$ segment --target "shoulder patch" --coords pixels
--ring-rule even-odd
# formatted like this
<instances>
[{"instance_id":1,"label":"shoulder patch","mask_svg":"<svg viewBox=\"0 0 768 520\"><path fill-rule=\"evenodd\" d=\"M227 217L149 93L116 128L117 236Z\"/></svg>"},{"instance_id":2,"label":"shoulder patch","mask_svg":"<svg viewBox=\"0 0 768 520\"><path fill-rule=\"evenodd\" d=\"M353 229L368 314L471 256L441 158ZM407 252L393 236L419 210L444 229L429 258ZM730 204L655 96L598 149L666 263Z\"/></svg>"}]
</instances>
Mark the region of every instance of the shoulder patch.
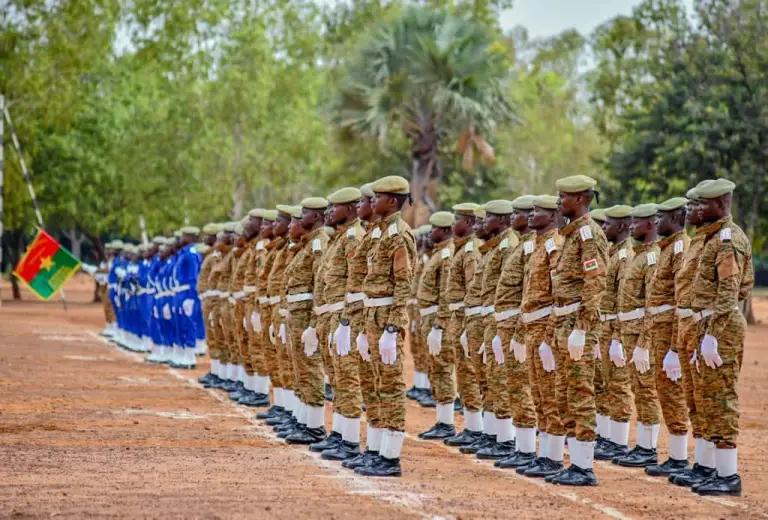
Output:
<instances>
[{"instance_id":1,"label":"shoulder patch","mask_svg":"<svg viewBox=\"0 0 768 520\"><path fill-rule=\"evenodd\" d=\"M548 254L550 254L557 249L556 245L553 239L551 238L546 240L545 244L545 248Z\"/></svg>"},{"instance_id":2,"label":"shoulder patch","mask_svg":"<svg viewBox=\"0 0 768 520\"><path fill-rule=\"evenodd\" d=\"M320 239L313 239L312 242L311 247L313 252L320 251L322 251L322 243Z\"/></svg>"},{"instance_id":3,"label":"shoulder patch","mask_svg":"<svg viewBox=\"0 0 768 520\"><path fill-rule=\"evenodd\" d=\"M529 254L533 253L535 246L534 247L534 242L531 240L529 240L524 242L524 254Z\"/></svg>"},{"instance_id":4,"label":"shoulder patch","mask_svg":"<svg viewBox=\"0 0 768 520\"><path fill-rule=\"evenodd\" d=\"M392 237L399 234L399 231L396 223L394 223L389 226L387 231L389 237Z\"/></svg>"},{"instance_id":5,"label":"shoulder patch","mask_svg":"<svg viewBox=\"0 0 768 520\"><path fill-rule=\"evenodd\" d=\"M259 241L256 245L256 250L265 250L265 247L263 239L262 241Z\"/></svg>"},{"instance_id":6,"label":"shoulder patch","mask_svg":"<svg viewBox=\"0 0 768 520\"><path fill-rule=\"evenodd\" d=\"M623 248L618 251L618 257L621 261L621 259L626 259L628 255L626 248Z\"/></svg>"},{"instance_id":7,"label":"shoulder patch","mask_svg":"<svg viewBox=\"0 0 768 520\"><path fill-rule=\"evenodd\" d=\"M508 238L504 238L501 242L499 246L499 249L505 249L509 247L509 240Z\"/></svg>"},{"instance_id":8,"label":"shoulder patch","mask_svg":"<svg viewBox=\"0 0 768 520\"><path fill-rule=\"evenodd\" d=\"M422 258L424 264L427 264L429 260L429 256L426 254L424 254Z\"/></svg>"},{"instance_id":9,"label":"shoulder patch","mask_svg":"<svg viewBox=\"0 0 768 520\"><path fill-rule=\"evenodd\" d=\"M355 237L357 229L354 227L352 227L348 229L346 235L348 237Z\"/></svg>"},{"instance_id":10,"label":"shoulder patch","mask_svg":"<svg viewBox=\"0 0 768 520\"><path fill-rule=\"evenodd\" d=\"M593 259L588 260L583 263L584 271L587 272L594 271L599 269L599 264L597 259L593 257Z\"/></svg>"},{"instance_id":11,"label":"shoulder patch","mask_svg":"<svg viewBox=\"0 0 768 520\"><path fill-rule=\"evenodd\" d=\"M465 252L470 252L474 251L474 242L470 240L465 246L464 249Z\"/></svg>"},{"instance_id":12,"label":"shoulder patch","mask_svg":"<svg viewBox=\"0 0 768 520\"><path fill-rule=\"evenodd\" d=\"M723 241L730 241L732 238L732 233L731 228L722 228L720 232L720 240Z\"/></svg>"},{"instance_id":13,"label":"shoulder patch","mask_svg":"<svg viewBox=\"0 0 768 520\"><path fill-rule=\"evenodd\" d=\"M374 229L372 233L372 237L373 239L377 239L381 238L382 234L382 232L380 228L378 227Z\"/></svg>"},{"instance_id":14,"label":"shoulder patch","mask_svg":"<svg viewBox=\"0 0 768 520\"><path fill-rule=\"evenodd\" d=\"M593 237L591 229L588 225L585 225L581 227L579 231L582 241L587 241L585 240L593 239Z\"/></svg>"},{"instance_id":15,"label":"shoulder patch","mask_svg":"<svg viewBox=\"0 0 768 520\"><path fill-rule=\"evenodd\" d=\"M657 262L657 260L655 252L647 252L646 257L647 265L652 266L650 265L655 265Z\"/></svg>"},{"instance_id":16,"label":"shoulder patch","mask_svg":"<svg viewBox=\"0 0 768 520\"><path fill-rule=\"evenodd\" d=\"M679 240L675 242L674 247L674 253L675 255L680 254L684 252L684 244L683 240Z\"/></svg>"},{"instance_id":17,"label":"shoulder patch","mask_svg":"<svg viewBox=\"0 0 768 520\"><path fill-rule=\"evenodd\" d=\"M441 249L441 259L445 259L450 258L451 254L451 252L449 248L445 248Z\"/></svg>"}]
</instances>

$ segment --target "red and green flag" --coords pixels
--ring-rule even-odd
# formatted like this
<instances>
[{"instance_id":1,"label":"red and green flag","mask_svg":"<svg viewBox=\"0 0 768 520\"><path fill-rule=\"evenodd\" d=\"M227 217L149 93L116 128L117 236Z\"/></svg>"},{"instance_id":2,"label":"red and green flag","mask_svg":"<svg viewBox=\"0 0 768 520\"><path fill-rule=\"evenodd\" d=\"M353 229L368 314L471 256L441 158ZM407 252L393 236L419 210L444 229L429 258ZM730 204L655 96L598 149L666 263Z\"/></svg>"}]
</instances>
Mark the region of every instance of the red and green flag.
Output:
<instances>
[{"instance_id":1,"label":"red and green flag","mask_svg":"<svg viewBox=\"0 0 768 520\"><path fill-rule=\"evenodd\" d=\"M52 237L43 230L39 230L36 237L14 270L14 275L24 283L41 299L48 300L53 297L69 278L76 273L80 265L79 260L63 247Z\"/></svg>"}]
</instances>

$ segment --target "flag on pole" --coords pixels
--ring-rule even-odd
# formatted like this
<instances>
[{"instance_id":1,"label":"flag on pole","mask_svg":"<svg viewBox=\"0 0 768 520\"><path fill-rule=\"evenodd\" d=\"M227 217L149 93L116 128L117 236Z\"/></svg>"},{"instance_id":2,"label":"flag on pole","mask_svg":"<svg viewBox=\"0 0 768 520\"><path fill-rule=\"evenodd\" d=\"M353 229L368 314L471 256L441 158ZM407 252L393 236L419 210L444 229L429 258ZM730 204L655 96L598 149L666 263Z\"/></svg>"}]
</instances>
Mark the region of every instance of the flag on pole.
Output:
<instances>
[{"instance_id":1,"label":"flag on pole","mask_svg":"<svg viewBox=\"0 0 768 520\"><path fill-rule=\"evenodd\" d=\"M63 247L52 237L43 230L39 230L37 235L14 270L14 275L22 281L33 292L42 300L48 300L54 296L70 277L76 273L80 265L79 260Z\"/></svg>"}]
</instances>

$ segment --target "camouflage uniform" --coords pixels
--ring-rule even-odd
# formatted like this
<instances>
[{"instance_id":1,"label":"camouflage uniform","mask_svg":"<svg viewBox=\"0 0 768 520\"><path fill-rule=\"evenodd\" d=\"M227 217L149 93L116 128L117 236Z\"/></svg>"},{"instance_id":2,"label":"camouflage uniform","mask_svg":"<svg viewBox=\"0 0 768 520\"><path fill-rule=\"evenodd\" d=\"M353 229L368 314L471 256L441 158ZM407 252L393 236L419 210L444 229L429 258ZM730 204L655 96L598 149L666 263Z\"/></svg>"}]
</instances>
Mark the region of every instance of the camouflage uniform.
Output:
<instances>
[{"instance_id":1,"label":"camouflage uniform","mask_svg":"<svg viewBox=\"0 0 768 520\"><path fill-rule=\"evenodd\" d=\"M556 371L548 372L544 371L539 354L539 346L543 343L554 344L555 321L551 318L551 308L553 304L552 287L552 273L556 267L564 239L556 229L534 237L533 251L526 265L521 305L522 315L513 331L515 340L526 345L531 388L537 402L538 428L541 433L551 433L563 430L556 399ZM527 236L524 243L532 238ZM531 246L524 246L530 251ZM549 240L553 241L548 245Z\"/></svg>"},{"instance_id":2,"label":"camouflage uniform","mask_svg":"<svg viewBox=\"0 0 768 520\"><path fill-rule=\"evenodd\" d=\"M556 397L563 428L549 434L574 437L579 441L593 442L596 437L594 378L594 345L598 342L600 327L600 304L605 288L605 276L608 260L608 243L599 225L587 214L571 222L560 230L564 240L553 281L555 336L554 354L556 361ZM586 342L582 357L577 361L572 360L568 351L568 338L575 328L586 333Z\"/></svg>"},{"instance_id":3,"label":"camouflage uniform","mask_svg":"<svg viewBox=\"0 0 768 520\"><path fill-rule=\"evenodd\" d=\"M209 348L209 354L212 359L218 359L218 350L213 330L213 324L211 319L211 315L213 310L213 302L218 300L208 292L213 288L209 282L210 275L214 267L221 258L221 254L217 251L206 256L201 266L198 278L197 288L200 295L204 326L206 331L206 341ZM214 350L217 351L214 356Z\"/></svg>"},{"instance_id":4,"label":"camouflage uniform","mask_svg":"<svg viewBox=\"0 0 768 520\"><path fill-rule=\"evenodd\" d=\"M265 304L262 308L262 318L263 322L268 334L268 324L272 324L273 330L279 331L279 327L283 324L289 329L286 297L287 267L293 259L301 245L291 242L287 242L282 238L277 240L276 248L278 252L272 266L269 276L267 292ZM277 346L280 369L280 381L284 389L295 392L297 396L301 394L297 383L298 379L298 374L295 370L291 340L291 335L287 331L286 338L288 343L284 344L278 338L274 338ZM283 241L282 246L278 244Z\"/></svg>"},{"instance_id":5,"label":"camouflage uniform","mask_svg":"<svg viewBox=\"0 0 768 520\"><path fill-rule=\"evenodd\" d=\"M98 288L101 299L106 323L108 325L116 322L117 318L109 296L109 289L107 281L106 282L111 265L106 262L102 262L97 270L96 278L100 288Z\"/></svg>"},{"instance_id":6,"label":"camouflage uniform","mask_svg":"<svg viewBox=\"0 0 768 520\"><path fill-rule=\"evenodd\" d=\"M285 261L287 242L286 238L278 237L268 244L264 265L260 268L258 292L259 296L257 302L262 326L261 335L263 344L266 350L266 367L273 387L293 390L292 377L289 377L292 373L289 357L287 364L285 358L287 348L278 337L281 316L275 317L280 297L280 287L284 280ZM269 337L269 330L270 324L273 328L274 339ZM267 331L266 337L264 333L265 327Z\"/></svg>"},{"instance_id":7,"label":"camouflage uniform","mask_svg":"<svg viewBox=\"0 0 768 520\"><path fill-rule=\"evenodd\" d=\"M729 216L703 228L702 233L706 236L693 285L692 311L700 314L693 318L699 320L699 339L696 347L703 386L702 390L705 424L705 438L719 449L736 448L738 435L739 407L737 388L739 374L743 359L743 348L746 329L746 320L736 305L750 296L754 282L751 247L746 235ZM711 368L703 362L701 343L706 333L717 340L717 350L723 364L717 368Z\"/></svg>"},{"instance_id":8,"label":"camouflage uniform","mask_svg":"<svg viewBox=\"0 0 768 520\"><path fill-rule=\"evenodd\" d=\"M314 301L313 318L310 323L311 326L316 328L319 340L319 346L322 354L324 373L327 377L329 385L335 390L336 386L335 375L335 370L331 356L332 331L330 329L330 316L327 311L325 295L325 274L329 257L330 248L335 244L339 237L339 233L336 229L330 236L327 246L323 254L315 277L314 286ZM334 402L334 411L336 406Z\"/></svg>"},{"instance_id":9,"label":"camouflage uniform","mask_svg":"<svg viewBox=\"0 0 768 520\"><path fill-rule=\"evenodd\" d=\"M232 364L236 362L230 355L230 347L234 342L234 332L230 326L231 320L230 306L228 300L229 296L228 289L229 283L236 259L235 254L235 248L233 248L212 268L209 283L211 288L219 292L213 303L213 312L214 328L217 346L219 350L219 360L223 365Z\"/></svg>"},{"instance_id":10,"label":"camouflage uniform","mask_svg":"<svg viewBox=\"0 0 768 520\"><path fill-rule=\"evenodd\" d=\"M373 368L376 396L379 407L378 427L398 432L405 432L405 402L404 357L403 347L408 323L407 302L409 297L416 251L414 238L410 228L398 212L379 222L371 235L373 242L368 253L368 272L363 282L363 289L367 297L364 320ZM390 365L382 363L379 348L379 341L388 324L398 328L396 344L396 362ZM393 298L388 304L386 298Z\"/></svg>"},{"instance_id":11,"label":"camouflage uniform","mask_svg":"<svg viewBox=\"0 0 768 520\"><path fill-rule=\"evenodd\" d=\"M247 248L234 247L232 263L229 279L225 291L228 294L226 300L227 304L223 313L224 319L224 324L228 329L226 332L228 339L227 347L229 351L230 362L240 366L244 366L245 360L242 354L239 342L238 333L242 326L242 321L238 321L235 313L236 307L235 291L233 289L235 285L237 266L240 259L245 253Z\"/></svg>"},{"instance_id":12,"label":"camouflage uniform","mask_svg":"<svg viewBox=\"0 0 768 520\"><path fill-rule=\"evenodd\" d=\"M253 303L252 312L258 312L262 321L262 328L261 333L252 332L249 339L249 350L256 373L260 376L265 377L269 374L268 358L270 349L273 345L269 338L269 305L265 305L264 311L262 311L262 303L267 290L267 282L265 278L269 273L265 269L267 257L271 249L271 240L261 239L256 244L251 265L251 276L255 282L256 290L253 295Z\"/></svg>"},{"instance_id":13,"label":"camouflage uniform","mask_svg":"<svg viewBox=\"0 0 768 520\"><path fill-rule=\"evenodd\" d=\"M488 381L485 366L486 355L480 352L484 341L484 318L482 314L482 279L485 266L490 256L489 252L492 247L481 244L478 249L479 260L472 280L468 281L467 293L465 297L465 326L467 333L469 355L471 359L484 411L492 412L493 402L488 391Z\"/></svg>"},{"instance_id":14,"label":"camouflage uniform","mask_svg":"<svg viewBox=\"0 0 768 520\"><path fill-rule=\"evenodd\" d=\"M447 297L447 285L454 248L453 240L447 240L435 246L435 251L424 269L417 296L421 310L422 321L421 326L422 338L425 340L436 323L444 328L450 318L450 314ZM443 345L439 354L429 356L429 375L433 396L437 404L445 404L452 403L455 398L455 389L453 379L454 352L446 344L448 334L444 333Z\"/></svg>"},{"instance_id":15,"label":"camouflage uniform","mask_svg":"<svg viewBox=\"0 0 768 520\"><path fill-rule=\"evenodd\" d=\"M473 281L480 257L479 250L479 243L474 236L460 238L454 238L455 251L450 272L448 276L446 297L450 314L450 318L443 337L443 347L452 350L455 361L458 387L464 408L470 412L480 412L483 408L475 368L468 348L466 353L460 343L460 338L466 327L465 320L465 299L469 284Z\"/></svg>"},{"instance_id":16,"label":"camouflage uniform","mask_svg":"<svg viewBox=\"0 0 768 520\"><path fill-rule=\"evenodd\" d=\"M235 266L230 283L229 292L234 301L233 310L233 327L237 344L238 364L242 364L248 376L254 375L254 367L251 362L248 341L248 332L245 295L244 288L245 284L246 272L251 264L253 256L253 240L243 248Z\"/></svg>"},{"instance_id":17,"label":"camouflage uniform","mask_svg":"<svg viewBox=\"0 0 768 520\"><path fill-rule=\"evenodd\" d=\"M645 322L646 345L651 349L651 356L655 355L656 371L656 386L659 400L665 423L670 435L686 435L688 430L688 419L684 388L681 379L676 382L670 380L663 369L663 359L672 346L677 332L677 322L674 311L675 305L675 278L683 264L685 252L689 248L690 239L684 230L664 238L658 242L660 252L655 272L650 284L646 306L647 312Z\"/></svg>"},{"instance_id":18,"label":"camouflage uniform","mask_svg":"<svg viewBox=\"0 0 768 520\"><path fill-rule=\"evenodd\" d=\"M409 313L411 321L411 325L409 338L410 344L410 351L414 361L414 370L419 373L428 374L429 368L428 351L425 338L421 333L421 323L420 308L417 296L421 278L425 267L429 260L429 254L425 254L416 257L411 295L412 297L409 301Z\"/></svg>"},{"instance_id":19,"label":"camouflage uniform","mask_svg":"<svg viewBox=\"0 0 768 520\"><path fill-rule=\"evenodd\" d=\"M322 339L318 334L319 343L317 349L310 357L305 354L301 336L314 320L313 311L313 292L316 272L319 268L322 256L327 247L329 238L322 227L306 234L301 238L300 248L286 269L286 298L289 315L288 322L295 370L298 376L298 384L304 404L314 407L323 407L325 401L323 359L320 349L327 348Z\"/></svg>"}]
</instances>

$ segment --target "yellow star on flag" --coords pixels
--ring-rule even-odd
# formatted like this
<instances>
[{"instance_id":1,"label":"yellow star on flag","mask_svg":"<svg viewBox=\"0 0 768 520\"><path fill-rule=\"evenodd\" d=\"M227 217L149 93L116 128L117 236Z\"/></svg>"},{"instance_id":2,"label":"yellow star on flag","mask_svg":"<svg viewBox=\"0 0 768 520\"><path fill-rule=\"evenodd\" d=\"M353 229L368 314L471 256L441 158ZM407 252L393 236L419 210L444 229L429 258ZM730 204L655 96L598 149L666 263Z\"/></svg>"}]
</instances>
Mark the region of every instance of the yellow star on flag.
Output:
<instances>
[{"instance_id":1,"label":"yellow star on flag","mask_svg":"<svg viewBox=\"0 0 768 520\"><path fill-rule=\"evenodd\" d=\"M44 269L50 271L54 264L52 257L48 256L49 257L43 257L41 260L41 270Z\"/></svg>"}]
</instances>

